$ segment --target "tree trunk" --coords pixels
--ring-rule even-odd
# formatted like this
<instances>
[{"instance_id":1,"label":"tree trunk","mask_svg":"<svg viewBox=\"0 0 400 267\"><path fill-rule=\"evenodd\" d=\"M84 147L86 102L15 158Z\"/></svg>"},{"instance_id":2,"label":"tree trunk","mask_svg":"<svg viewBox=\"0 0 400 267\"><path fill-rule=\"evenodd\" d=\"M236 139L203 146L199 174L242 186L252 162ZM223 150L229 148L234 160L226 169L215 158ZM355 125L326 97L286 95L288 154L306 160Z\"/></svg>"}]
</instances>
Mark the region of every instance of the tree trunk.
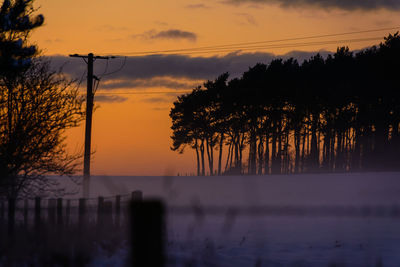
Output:
<instances>
[{"instance_id":1,"label":"tree trunk","mask_svg":"<svg viewBox=\"0 0 400 267\"><path fill-rule=\"evenodd\" d=\"M305 154L306 138L306 128L304 128L303 136L302 140L302 144L301 161L301 172L304 172L305 168Z\"/></svg>"},{"instance_id":2,"label":"tree trunk","mask_svg":"<svg viewBox=\"0 0 400 267\"><path fill-rule=\"evenodd\" d=\"M272 165L271 170L272 174L276 174L279 173L279 168L277 160L277 147L276 149L277 143L277 127L275 123L274 123L273 127L272 142L272 153L271 157L272 161Z\"/></svg>"},{"instance_id":3,"label":"tree trunk","mask_svg":"<svg viewBox=\"0 0 400 267\"><path fill-rule=\"evenodd\" d=\"M205 176L205 166L204 151L204 138L203 140L202 138L200 147L201 157L202 171L201 175L204 176Z\"/></svg>"},{"instance_id":4,"label":"tree trunk","mask_svg":"<svg viewBox=\"0 0 400 267\"><path fill-rule=\"evenodd\" d=\"M212 176L214 175L213 168L213 148L210 144L208 137L206 140L206 147L208 160L209 166L209 170L210 174L208 175Z\"/></svg>"},{"instance_id":5,"label":"tree trunk","mask_svg":"<svg viewBox=\"0 0 400 267\"><path fill-rule=\"evenodd\" d=\"M196 140L195 148L196 152L197 166L197 176L200 176L200 161L198 147L197 142L197 138Z\"/></svg>"},{"instance_id":6,"label":"tree trunk","mask_svg":"<svg viewBox=\"0 0 400 267\"><path fill-rule=\"evenodd\" d=\"M264 148L263 135L261 135L259 136L258 153L258 175L262 175L263 174L264 156Z\"/></svg>"},{"instance_id":7,"label":"tree trunk","mask_svg":"<svg viewBox=\"0 0 400 267\"><path fill-rule=\"evenodd\" d=\"M278 142L277 159L277 172L278 174L282 174L283 159L282 154L282 141L283 135L282 137L282 132L281 127L282 129L281 120L278 125L278 131L279 129L278 138Z\"/></svg>"},{"instance_id":8,"label":"tree trunk","mask_svg":"<svg viewBox=\"0 0 400 267\"><path fill-rule=\"evenodd\" d=\"M239 141L240 139L239 148L239 172L241 175L243 171L242 169L242 165L244 144L245 138L245 133L241 133L243 134L239 135Z\"/></svg>"},{"instance_id":9,"label":"tree trunk","mask_svg":"<svg viewBox=\"0 0 400 267\"><path fill-rule=\"evenodd\" d=\"M257 139L256 138L255 131L251 131L250 134L250 141L249 156L249 160L248 173L252 175L255 175L256 173L256 151L257 153L256 144Z\"/></svg>"},{"instance_id":10,"label":"tree trunk","mask_svg":"<svg viewBox=\"0 0 400 267\"><path fill-rule=\"evenodd\" d=\"M294 135L295 151L295 173L299 173L300 171L299 165L300 163L300 128L296 126Z\"/></svg>"},{"instance_id":11,"label":"tree trunk","mask_svg":"<svg viewBox=\"0 0 400 267\"><path fill-rule=\"evenodd\" d=\"M338 135L337 140L338 140L337 143L335 167L336 172L337 171L343 171L343 155L342 151L343 137L343 133L340 131L339 130L337 137Z\"/></svg>"},{"instance_id":12,"label":"tree trunk","mask_svg":"<svg viewBox=\"0 0 400 267\"><path fill-rule=\"evenodd\" d=\"M266 135L265 144L265 148L264 165L264 174L270 174L270 166L269 168L270 163L269 148L269 137L267 133Z\"/></svg>"},{"instance_id":13,"label":"tree trunk","mask_svg":"<svg viewBox=\"0 0 400 267\"><path fill-rule=\"evenodd\" d=\"M230 168L232 165L232 160L233 150L233 146L232 142L233 141L229 142L228 153L226 161L225 169L225 173L228 169L228 165ZM230 166L229 164L230 161Z\"/></svg>"},{"instance_id":14,"label":"tree trunk","mask_svg":"<svg viewBox=\"0 0 400 267\"><path fill-rule=\"evenodd\" d=\"M313 171L317 170L319 166L318 146L317 135L317 125L318 121L317 116L315 113L312 117L313 117L311 132L311 142L310 161L310 166L312 170Z\"/></svg>"},{"instance_id":15,"label":"tree trunk","mask_svg":"<svg viewBox=\"0 0 400 267\"><path fill-rule=\"evenodd\" d=\"M331 135L331 131L329 126L327 126L327 129L324 138L323 151L323 155L322 166L325 171L328 171L329 169L329 165L330 149Z\"/></svg>"},{"instance_id":16,"label":"tree trunk","mask_svg":"<svg viewBox=\"0 0 400 267\"><path fill-rule=\"evenodd\" d=\"M223 149L224 133L222 132L221 131L220 136L219 150L218 165L218 175L221 175L222 169L222 159Z\"/></svg>"}]
</instances>

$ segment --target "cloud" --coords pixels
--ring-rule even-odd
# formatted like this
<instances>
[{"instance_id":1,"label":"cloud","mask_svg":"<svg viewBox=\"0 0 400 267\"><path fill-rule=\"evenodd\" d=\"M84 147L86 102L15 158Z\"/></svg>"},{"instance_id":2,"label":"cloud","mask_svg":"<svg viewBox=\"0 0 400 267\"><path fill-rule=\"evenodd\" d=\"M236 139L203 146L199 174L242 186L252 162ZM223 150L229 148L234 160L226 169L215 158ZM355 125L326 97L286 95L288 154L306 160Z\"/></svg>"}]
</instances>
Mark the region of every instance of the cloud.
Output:
<instances>
[{"instance_id":1,"label":"cloud","mask_svg":"<svg viewBox=\"0 0 400 267\"><path fill-rule=\"evenodd\" d=\"M352 11L353 10L372 10L381 9L396 10L400 10L400 1L396 0L226 0L222 3L231 4L242 4L246 3L253 4L275 4L279 5L284 8L287 7L312 7L324 9L328 9L335 8L339 9Z\"/></svg>"},{"instance_id":2,"label":"cloud","mask_svg":"<svg viewBox=\"0 0 400 267\"><path fill-rule=\"evenodd\" d=\"M153 107L152 110L157 111L163 111L168 110L171 108L168 106L164 107Z\"/></svg>"},{"instance_id":3,"label":"cloud","mask_svg":"<svg viewBox=\"0 0 400 267\"><path fill-rule=\"evenodd\" d=\"M255 26L258 25L258 24L254 17L251 15L247 13L237 13L237 15L244 18L247 23Z\"/></svg>"},{"instance_id":4,"label":"cloud","mask_svg":"<svg viewBox=\"0 0 400 267\"><path fill-rule=\"evenodd\" d=\"M51 44L56 43L60 43L64 41L64 40L57 38L53 39L46 39L45 42Z\"/></svg>"},{"instance_id":5,"label":"cloud","mask_svg":"<svg viewBox=\"0 0 400 267\"><path fill-rule=\"evenodd\" d=\"M176 97L177 96L173 97L165 97L162 96L158 97L150 97L146 98L143 100L144 102L153 103L169 103L173 101Z\"/></svg>"},{"instance_id":6,"label":"cloud","mask_svg":"<svg viewBox=\"0 0 400 267\"><path fill-rule=\"evenodd\" d=\"M195 9L209 9L210 7L204 4L190 4L185 6L186 8Z\"/></svg>"},{"instance_id":7,"label":"cloud","mask_svg":"<svg viewBox=\"0 0 400 267\"><path fill-rule=\"evenodd\" d=\"M202 57L192 57L185 55L155 55L128 57L122 70L102 78L100 83L99 90L104 90L159 87L173 89L190 89L208 79L214 79L223 72L229 72L231 78L239 76L257 63L268 63L277 57L286 59L292 57L302 62L318 52L313 52L291 51L293 52L278 56L274 54L261 52L253 53L231 53L224 56ZM53 56L50 57L54 70L63 65L63 72L68 76L79 80L84 77L87 66L82 60L74 59L63 56ZM99 60L95 62L95 68L94 73L100 77L105 68L106 61ZM109 62L108 71L112 71L118 69L121 65L121 61L114 59ZM324 57L330 52L324 51L319 51Z\"/></svg>"},{"instance_id":8,"label":"cloud","mask_svg":"<svg viewBox=\"0 0 400 267\"><path fill-rule=\"evenodd\" d=\"M133 38L137 38L137 37L150 40L158 39L173 40L186 40L194 42L197 40L197 36L194 32L185 31L177 29L168 29L170 30L158 31L152 30L145 32L141 34L137 34L132 36Z\"/></svg>"},{"instance_id":9,"label":"cloud","mask_svg":"<svg viewBox=\"0 0 400 267\"><path fill-rule=\"evenodd\" d=\"M105 95L97 94L99 95L95 95L95 100L96 102L107 103L119 103L124 102L129 99L128 98L123 96L115 95Z\"/></svg>"},{"instance_id":10,"label":"cloud","mask_svg":"<svg viewBox=\"0 0 400 267\"><path fill-rule=\"evenodd\" d=\"M183 81L175 79L160 77L156 77L152 78L142 79L141 78L129 80L125 79L121 80L109 80L101 84L101 89L109 89L130 88L152 88L157 87L159 88L182 89L192 88L196 85L192 83L194 82Z\"/></svg>"},{"instance_id":11,"label":"cloud","mask_svg":"<svg viewBox=\"0 0 400 267\"><path fill-rule=\"evenodd\" d=\"M184 31L176 29L169 29L171 30L161 31L159 32L150 37L153 39L186 39L192 41L196 41L197 37L197 35L196 34L192 32Z\"/></svg>"},{"instance_id":12,"label":"cloud","mask_svg":"<svg viewBox=\"0 0 400 267\"><path fill-rule=\"evenodd\" d=\"M168 26L168 23L164 21L162 21L156 20L158 21L154 21L154 24L161 26Z\"/></svg>"},{"instance_id":13,"label":"cloud","mask_svg":"<svg viewBox=\"0 0 400 267\"><path fill-rule=\"evenodd\" d=\"M383 19L381 20L376 20L375 23L378 27L385 27L389 25L393 25L393 21L388 19Z\"/></svg>"}]
</instances>

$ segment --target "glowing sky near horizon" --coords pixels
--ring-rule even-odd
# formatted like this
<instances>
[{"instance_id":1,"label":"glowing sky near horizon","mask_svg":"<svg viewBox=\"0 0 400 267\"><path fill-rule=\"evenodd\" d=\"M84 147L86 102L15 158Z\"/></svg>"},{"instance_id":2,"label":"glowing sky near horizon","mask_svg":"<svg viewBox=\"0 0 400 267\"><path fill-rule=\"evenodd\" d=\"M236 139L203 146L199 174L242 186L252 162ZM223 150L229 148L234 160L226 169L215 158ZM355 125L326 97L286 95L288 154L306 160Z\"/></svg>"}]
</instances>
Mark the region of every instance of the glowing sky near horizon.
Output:
<instances>
[{"instance_id":1,"label":"glowing sky near horizon","mask_svg":"<svg viewBox=\"0 0 400 267\"><path fill-rule=\"evenodd\" d=\"M45 25L34 32L31 40L36 43L46 56L60 55L65 56L74 53L116 54L123 55L134 52L164 50L281 39L383 28L387 28L400 26L400 5L394 1L378 0L365 1L355 0L346 5L346 1L331 1L329 7L322 4L327 1L315 0L294 1L280 0L233 0L219 1L205 0L189 1L185 0L167 1L163 0L143 1L121 0L108 1L104 0L36 0L35 5L45 17ZM125 67L126 76L115 76L124 78L123 82L111 81L115 85L107 87L107 82L100 83L97 101L98 107L94 113L93 136L92 145L95 152L92 167L92 173L98 175L175 175L195 172L195 160L193 152L187 149L183 155L171 151L169 110L179 90L191 90L195 84L201 84L202 77L214 78L227 70L222 68L215 73L197 77L178 70L174 77L161 72L153 74L143 73L135 79L135 83L129 83L129 75L134 75L129 70L136 61L132 59ZM246 52L262 52L280 55L296 50L306 51L335 50L338 44L269 49L256 49ZM69 150L83 150L83 126L67 131ZM342 39L386 36L388 32L377 32L365 34L331 39ZM349 44L350 49L360 49L377 43L376 40ZM197 54L189 57L206 58L212 56L225 56L227 52ZM108 71L116 69L122 64L122 59L111 60ZM169 91L163 94L120 94L147 91ZM73 58L73 65L84 67L84 62ZM145 66L156 69L160 66ZM97 71L102 72L103 64ZM240 51L232 56L240 55ZM80 78L77 73L74 78Z\"/></svg>"}]
</instances>

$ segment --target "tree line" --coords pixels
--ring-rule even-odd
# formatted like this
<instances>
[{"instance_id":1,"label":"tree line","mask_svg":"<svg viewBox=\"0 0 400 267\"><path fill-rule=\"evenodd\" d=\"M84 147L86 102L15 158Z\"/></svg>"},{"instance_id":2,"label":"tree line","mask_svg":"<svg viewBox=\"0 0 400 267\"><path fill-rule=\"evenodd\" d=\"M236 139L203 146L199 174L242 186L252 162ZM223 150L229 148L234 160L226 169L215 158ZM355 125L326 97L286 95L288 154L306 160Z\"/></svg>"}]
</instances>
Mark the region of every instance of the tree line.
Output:
<instances>
[{"instance_id":1,"label":"tree line","mask_svg":"<svg viewBox=\"0 0 400 267\"><path fill-rule=\"evenodd\" d=\"M229 73L224 73L215 79L197 87L190 93L178 96L169 114L172 121L172 150L182 153L186 147L194 150L197 164L197 175L250 174L285 174L315 172L391 171L400 169L400 85L398 80L400 68L400 35L396 33L389 35L378 45L355 52L351 52L348 47L341 47L333 54L325 58L318 54L300 64L294 59L276 59L268 64L259 63L252 67L240 77L229 80Z\"/></svg>"}]
</instances>

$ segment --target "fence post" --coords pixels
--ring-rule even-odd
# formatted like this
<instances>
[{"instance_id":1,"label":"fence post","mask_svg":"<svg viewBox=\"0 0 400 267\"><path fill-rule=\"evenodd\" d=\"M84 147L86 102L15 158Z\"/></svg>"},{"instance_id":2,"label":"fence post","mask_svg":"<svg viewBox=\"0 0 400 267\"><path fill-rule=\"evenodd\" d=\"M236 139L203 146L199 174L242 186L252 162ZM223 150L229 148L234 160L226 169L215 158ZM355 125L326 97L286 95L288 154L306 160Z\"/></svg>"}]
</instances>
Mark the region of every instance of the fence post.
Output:
<instances>
[{"instance_id":1,"label":"fence post","mask_svg":"<svg viewBox=\"0 0 400 267\"><path fill-rule=\"evenodd\" d=\"M0 222L2 223L4 222L5 212L4 199L0 199Z\"/></svg>"},{"instance_id":2,"label":"fence post","mask_svg":"<svg viewBox=\"0 0 400 267\"><path fill-rule=\"evenodd\" d=\"M63 200L62 198L58 198L57 201L57 223L58 225L62 225L63 223L63 212L62 214L63 206Z\"/></svg>"},{"instance_id":3,"label":"fence post","mask_svg":"<svg viewBox=\"0 0 400 267\"><path fill-rule=\"evenodd\" d=\"M84 198L80 198L79 201L79 208L78 206L79 213L78 217L79 225L81 228L86 222L86 204L86 199Z\"/></svg>"},{"instance_id":4,"label":"fence post","mask_svg":"<svg viewBox=\"0 0 400 267\"><path fill-rule=\"evenodd\" d=\"M35 227L39 227L41 223L41 199L40 197L36 197L35 200L35 216L34 214Z\"/></svg>"},{"instance_id":5,"label":"fence post","mask_svg":"<svg viewBox=\"0 0 400 267\"><path fill-rule=\"evenodd\" d=\"M15 220L15 216L16 200L15 198L9 198L8 201L8 229L10 233L14 231Z\"/></svg>"},{"instance_id":6,"label":"fence post","mask_svg":"<svg viewBox=\"0 0 400 267\"><path fill-rule=\"evenodd\" d=\"M142 191L138 190L137 191L133 191L132 194L132 200L135 201L142 201L143 199L143 195Z\"/></svg>"},{"instance_id":7,"label":"fence post","mask_svg":"<svg viewBox=\"0 0 400 267\"><path fill-rule=\"evenodd\" d=\"M23 210L24 224L26 228L28 224L28 212L29 204L28 199L25 199L24 202L24 212Z\"/></svg>"},{"instance_id":8,"label":"fence post","mask_svg":"<svg viewBox=\"0 0 400 267\"><path fill-rule=\"evenodd\" d=\"M69 223L70 215L71 204L71 200L68 199L67 201L66 212L66 225L70 224Z\"/></svg>"},{"instance_id":9,"label":"fence post","mask_svg":"<svg viewBox=\"0 0 400 267\"><path fill-rule=\"evenodd\" d=\"M51 198L53 199L48 199L48 219L50 224L53 225L55 224L56 218L56 199Z\"/></svg>"},{"instance_id":10,"label":"fence post","mask_svg":"<svg viewBox=\"0 0 400 267\"><path fill-rule=\"evenodd\" d=\"M112 205L112 201L105 201L103 205L103 211L104 225L106 225L108 227L112 226L113 218Z\"/></svg>"},{"instance_id":11,"label":"fence post","mask_svg":"<svg viewBox=\"0 0 400 267\"><path fill-rule=\"evenodd\" d=\"M120 218L121 202L121 196L119 195L116 196L115 211L115 226L119 227L120 225Z\"/></svg>"},{"instance_id":12,"label":"fence post","mask_svg":"<svg viewBox=\"0 0 400 267\"><path fill-rule=\"evenodd\" d=\"M156 267L162 267L165 263L164 245L165 233L165 224L164 219L165 209L163 203L160 201L132 201L130 209L131 217L131 260L132 266L137 267L145 267L149 266Z\"/></svg>"},{"instance_id":13,"label":"fence post","mask_svg":"<svg viewBox=\"0 0 400 267\"><path fill-rule=\"evenodd\" d=\"M104 214L104 207L103 209L104 203L104 197L100 196L98 198L97 216L97 226L100 228L102 228L103 224Z\"/></svg>"}]
</instances>

